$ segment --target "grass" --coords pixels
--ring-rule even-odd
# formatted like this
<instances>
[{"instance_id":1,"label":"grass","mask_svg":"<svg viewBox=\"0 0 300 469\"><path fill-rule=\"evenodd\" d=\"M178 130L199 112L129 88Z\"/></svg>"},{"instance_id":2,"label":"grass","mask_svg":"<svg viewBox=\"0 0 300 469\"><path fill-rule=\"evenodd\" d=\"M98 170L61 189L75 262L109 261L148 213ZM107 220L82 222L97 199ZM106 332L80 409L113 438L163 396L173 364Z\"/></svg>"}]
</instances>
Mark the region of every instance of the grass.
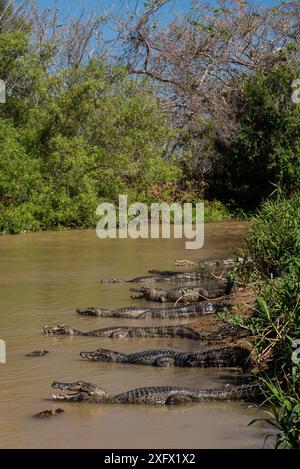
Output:
<instances>
[{"instance_id":1,"label":"grass","mask_svg":"<svg viewBox=\"0 0 300 469\"><path fill-rule=\"evenodd\" d=\"M269 418L263 419L277 430L276 435L275 448L300 449L300 365L296 363L294 358L300 356L293 347L300 339L300 195L296 194L292 199L285 199L280 196L275 200L268 200L251 220L249 233L246 240L246 244L252 261L243 265L234 273L240 283L251 285L257 293L256 303L249 317L241 318L241 325L248 330L249 338L253 344L258 366L260 371L260 380L265 397L265 402L271 406ZM237 318L230 317L226 320L237 322Z\"/></svg>"},{"instance_id":2,"label":"grass","mask_svg":"<svg viewBox=\"0 0 300 469\"><path fill-rule=\"evenodd\" d=\"M267 412L268 418L254 419L249 425L262 420L271 426L276 429L275 434L270 435L273 439L275 435L275 442L274 449L300 449L300 396L299 391L296 386L292 392L287 393L281 384L280 380L262 379L262 383L266 397L264 404L269 404L272 410ZM298 381L299 369L295 373Z\"/></svg>"},{"instance_id":3,"label":"grass","mask_svg":"<svg viewBox=\"0 0 300 469\"><path fill-rule=\"evenodd\" d=\"M258 213L251 218L249 235L246 240L246 245L251 254L253 261L253 265L260 276L266 277L276 277L281 276L285 267L293 257L299 256L300 250L300 194L296 194L292 199L283 198L279 195L276 201L270 200L266 201Z\"/></svg>"}]
</instances>

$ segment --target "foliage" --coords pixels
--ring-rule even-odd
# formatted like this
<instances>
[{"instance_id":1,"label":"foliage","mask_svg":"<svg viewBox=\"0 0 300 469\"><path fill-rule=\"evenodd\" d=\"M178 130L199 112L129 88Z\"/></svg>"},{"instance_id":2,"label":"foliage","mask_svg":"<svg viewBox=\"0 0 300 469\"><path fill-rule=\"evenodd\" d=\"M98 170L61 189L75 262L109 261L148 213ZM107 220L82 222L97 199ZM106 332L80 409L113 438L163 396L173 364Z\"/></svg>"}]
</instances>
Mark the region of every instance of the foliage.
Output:
<instances>
[{"instance_id":1,"label":"foliage","mask_svg":"<svg viewBox=\"0 0 300 469\"><path fill-rule=\"evenodd\" d=\"M280 372L286 363L290 363L290 359L292 352L292 341L300 337L300 259L298 258L292 270L284 274L282 278L268 281L263 287L257 299L257 304L254 315L245 322L251 334L256 338L256 349L262 359L271 355L277 368Z\"/></svg>"},{"instance_id":2,"label":"foliage","mask_svg":"<svg viewBox=\"0 0 300 469\"><path fill-rule=\"evenodd\" d=\"M227 150L227 160L224 166L234 186L243 188L245 201L249 207L254 207L273 191L272 183L278 185L287 195L291 195L299 188L300 182L300 105L293 102L291 98L293 91L292 86L293 80L297 79L299 62L294 62L289 64L276 64L267 72L258 72L244 77L241 85L232 96L233 107L238 128L235 138Z\"/></svg>"},{"instance_id":3,"label":"foliage","mask_svg":"<svg viewBox=\"0 0 300 469\"><path fill-rule=\"evenodd\" d=\"M179 166L174 161L163 159L164 143L172 134L172 129L166 125L151 87L145 82L129 80L123 67L109 67L100 59L90 60L75 70L66 68L50 74L48 64L51 60L51 53L41 55L32 45L26 32L0 33L1 55L1 65L7 59L10 65L1 75L7 79L9 92L6 105L0 107L0 209L0 231L14 233L42 228L87 227L95 225L95 209L101 201L117 202L119 194L128 194L130 200L153 201L153 186L177 186L181 173Z\"/></svg>"},{"instance_id":4,"label":"foliage","mask_svg":"<svg viewBox=\"0 0 300 469\"><path fill-rule=\"evenodd\" d=\"M25 230L33 230L39 227L39 223L35 216L36 211L35 202L36 195L42 186L42 182L39 161L30 157L21 142L17 131L6 119L0 118L0 214L0 231L16 233Z\"/></svg>"},{"instance_id":5,"label":"foliage","mask_svg":"<svg viewBox=\"0 0 300 469\"><path fill-rule=\"evenodd\" d=\"M263 276L278 276L282 274L283 270L292 257L299 255L300 249L300 193L296 194L293 198L289 199L284 198L279 192L277 199L266 201L256 215L251 218L250 229L246 239L246 244L250 252L256 270Z\"/></svg>"},{"instance_id":6,"label":"foliage","mask_svg":"<svg viewBox=\"0 0 300 469\"><path fill-rule=\"evenodd\" d=\"M152 10L153 2L146 2L136 31L130 31L136 18L133 12L130 21L122 23L128 30L118 60L106 55L101 47L101 24L106 20L98 15L63 22L56 10L39 11L27 0L14 10L14 1L0 1L0 76L7 84L7 103L0 106L1 133L0 142L0 232L15 232L38 229L93 226L95 222L95 209L101 201L117 202L119 194L127 194L130 202L197 202L206 200L205 221L225 220L233 212L244 218L244 209L255 208L270 191L271 183L279 184L285 194L293 194L299 185L300 125L300 107L291 101L293 79L298 78L297 45L294 41L294 21L296 9L282 4L281 9L272 9L272 21L269 10L260 7L260 16L249 2L237 1L235 10L227 1L220 10L207 5L203 12L193 9L192 18L187 12L181 23L175 20L173 26L165 25L164 35L154 18L168 1L163 1ZM243 67L236 64L235 37L237 26L246 42ZM261 259L261 268L268 274L279 275L278 266L265 267L269 259ZM145 69L133 70L148 49ZM282 28L283 18L290 18L290 28ZM250 51L254 46L256 59L254 63ZM260 38L260 49L256 48L257 34ZM255 25L249 34L247 23ZM266 28L266 23L271 27L272 38ZM287 47L277 50L282 41ZM290 248L288 242L278 249ZM228 49L228 38L234 45ZM205 55L199 45L204 44Z\"/></svg>"},{"instance_id":7,"label":"foliage","mask_svg":"<svg viewBox=\"0 0 300 469\"><path fill-rule=\"evenodd\" d=\"M261 369L261 380L266 401L271 407L269 414L272 419L264 419L277 430L275 448L300 448L300 409L299 402L300 380L300 371L299 364L295 363L293 357L294 346L300 339L300 273L299 240L300 223L299 214L299 193L291 199L287 199L280 196L274 201L265 202L258 214L251 221L250 231L247 242L252 262L249 267L252 271L252 280L258 293L255 309L250 317L243 319L243 327L247 329L252 338L259 365Z\"/></svg>"},{"instance_id":8,"label":"foliage","mask_svg":"<svg viewBox=\"0 0 300 469\"><path fill-rule=\"evenodd\" d=\"M291 388L288 393L283 388L279 380L262 379L262 382L265 390L266 398L265 402L271 406L271 410L266 412L269 417L268 418L256 419L249 423L250 425L260 420L262 420L269 424L275 431L275 449L300 449L300 408L299 377L300 375L298 367L294 367L294 372L291 384ZM268 436L270 437L274 437L274 433Z\"/></svg>"}]
</instances>

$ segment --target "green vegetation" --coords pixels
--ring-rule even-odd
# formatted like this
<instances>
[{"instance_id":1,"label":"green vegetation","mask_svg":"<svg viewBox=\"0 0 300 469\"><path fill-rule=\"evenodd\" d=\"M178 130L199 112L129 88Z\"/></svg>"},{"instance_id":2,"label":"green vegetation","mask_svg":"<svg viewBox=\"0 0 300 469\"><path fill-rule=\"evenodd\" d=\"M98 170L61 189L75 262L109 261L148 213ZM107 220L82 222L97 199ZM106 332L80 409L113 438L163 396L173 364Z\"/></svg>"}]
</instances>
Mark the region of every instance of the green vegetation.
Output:
<instances>
[{"instance_id":1,"label":"green vegetation","mask_svg":"<svg viewBox=\"0 0 300 469\"><path fill-rule=\"evenodd\" d=\"M274 65L267 73L257 72L243 79L241 87L231 96L236 120L238 127L235 139L226 151L227 155L224 167L234 187L241 187L239 195L242 201L235 200L236 203L241 203L246 207L255 207L274 190L273 184L278 186L289 196L295 192L300 185L300 106L294 104L291 98L293 80L297 79L299 74L297 61L289 64L282 63Z\"/></svg>"},{"instance_id":2,"label":"green vegetation","mask_svg":"<svg viewBox=\"0 0 300 469\"><path fill-rule=\"evenodd\" d=\"M300 371L294 366L294 376L287 392L286 387L283 387L280 380L273 380L264 379L263 381L268 404L272 406L272 411L268 413L272 419L266 419L267 423L276 428L276 438L275 449L283 448L284 449L300 449L300 406L299 377Z\"/></svg>"},{"instance_id":3,"label":"green vegetation","mask_svg":"<svg viewBox=\"0 0 300 469\"><path fill-rule=\"evenodd\" d=\"M250 230L246 240L247 246L251 254L255 268L260 276L281 276L286 268L291 265L293 259L299 256L300 248L300 194L296 194L293 198L287 199L279 195L276 201L270 200L266 201L256 215L251 218Z\"/></svg>"},{"instance_id":4,"label":"green vegetation","mask_svg":"<svg viewBox=\"0 0 300 469\"><path fill-rule=\"evenodd\" d=\"M291 196L300 184L300 107L291 101L292 81L298 74L295 46L291 40L287 47L270 60L264 59L269 65L247 74L241 70L226 86L227 110L220 109L220 116L188 109L197 102L193 98L194 81L187 76L187 90L171 89L147 76L129 74L123 59L104 58L99 51L95 58L84 49L79 57L80 47L87 44L103 18L66 25L65 34L69 34L65 42L57 27L55 40L47 36L43 17L13 11L13 2L0 1L0 78L7 83L7 103L0 105L0 233L14 233L50 228L59 229L93 227L96 223L95 209L102 201L117 202L119 194L127 194L129 202L205 202L205 221L221 221L232 216L244 217L267 197L275 184L280 185L282 192ZM281 245L270 265L266 265L265 253L261 255L260 266L267 273L279 274L281 258L295 241L291 238L286 245ZM228 136L221 136L225 121L232 130ZM277 220L276 236L280 236L281 220ZM171 108L173 102L184 106L181 110ZM252 244L253 255L258 263L258 256ZM204 28L200 34L211 34ZM267 205L262 216L267 216ZM261 227L253 225L253 231ZM263 245L264 239L256 241ZM195 32L200 33L195 23ZM285 226L293 223L292 218Z\"/></svg>"},{"instance_id":5,"label":"green vegetation","mask_svg":"<svg viewBox=\"0 0 300 469\"><path fill-rule=\"evenodd\" d=\"M292 199L286 199L281 196L275 201L267 201L256 216L252 218L250 232L246 240L252 257L252 263L247 266L248 281L252 283L258 293L255 309L251 317L243 320L242 325L247 329L253 341L256 354L261 370L261 380L267 402L272 406L270 423L278 429L276 447L295 448L300 449L300 363L296 363L300 357L299 349L300 339L300 266L299 247L300 225L300 197L297 193ZM297 357L293 360L293 351Z\"/></svg>"},{"instance_id":6,"label":"green vegetation","mask_svg":"<svg viewBox=\"0 0 300 469\"><path fill-rule=\"evenodd\" d=\"M0 107L0 150L1 154L0 199L0 231L14 233L27 230L67 227L90 227L96 225L95 209L102 200L117 201L119 194L126 193L131 200L156 201L159 195L155 195L154 187L167 188L168 184L176 185L181 175L180 168L171 160L163 159L163 144L172 134L172 130L165 125L163 115L149 85L145 83L137 83L128 79L123 68L117 67L109 69L100 61L91 61L85 66L78 69L75 78L72 70L60 71L50 77L47 73L42 60L37 58L28 45L24 48L26 37L19 37L22 47L16 51L16 60L25 68L24 72L28 80L28 95L24 99L24 90L16 90L12 95L8 95L7 104ZM15 42L9 36L7 48L15 47Z\"/></svg>"}]
</instances>

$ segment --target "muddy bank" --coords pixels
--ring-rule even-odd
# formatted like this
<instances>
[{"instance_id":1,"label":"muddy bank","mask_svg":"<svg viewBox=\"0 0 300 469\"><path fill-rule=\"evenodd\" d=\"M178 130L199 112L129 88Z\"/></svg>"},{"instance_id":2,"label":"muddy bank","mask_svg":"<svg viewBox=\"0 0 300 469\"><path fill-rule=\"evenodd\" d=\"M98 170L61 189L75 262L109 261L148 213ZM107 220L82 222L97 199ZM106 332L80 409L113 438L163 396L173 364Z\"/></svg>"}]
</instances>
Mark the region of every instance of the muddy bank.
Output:
<instances>
[{"instance_id":1,"label":"muddy bank","mask_svg":"<svg viewBox=\"0 0 300 469\"><path fill-rule=\"evenodd\" d=\"M246 330L238 326L230 325L226 320L221 312L221 314L204 315L185 325L191 328L197 332L207 334L213 337L216 333L217 337L209 340L206 345L210 348L228 346L244 346L252 350L251 339ZM249 317L252 313L254 306L255 308L256 295L253 289L249 287L244 287L240 288L236 287L227 301L233 306L228 310L231 315L238 315L242 317Z\"/></svg>"}]
</instances>

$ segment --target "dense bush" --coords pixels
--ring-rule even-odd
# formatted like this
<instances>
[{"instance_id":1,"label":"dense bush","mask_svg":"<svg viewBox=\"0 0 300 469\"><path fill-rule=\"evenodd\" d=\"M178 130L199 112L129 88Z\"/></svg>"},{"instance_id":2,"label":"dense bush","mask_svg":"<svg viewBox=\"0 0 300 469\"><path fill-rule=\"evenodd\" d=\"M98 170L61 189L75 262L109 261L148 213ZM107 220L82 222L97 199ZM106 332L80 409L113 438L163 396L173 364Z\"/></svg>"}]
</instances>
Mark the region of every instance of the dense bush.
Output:
<instances>
[{"instance_id":1,"label":"dense bush","mask_svg":"<svg viewBox=\"0 0 300 469\"><path fill-rule=\"evenodd\" d=\"M0 106L0 231L16 233L21 231L59 227L89 227L95 225L95 209L102 200L117 202L119 194L127 194L130 201L137 200L148 202L160 199L151 188L169 186L176 187L181 176L181 170L174 161L163 158L165 142L172 136L172 129L165 124L164 114L160 110L152 89L147 82L128 80L126 70L122 67L107 67L102 60L90 60L75 70L68 68L50 73L49 65L55 53L50 48L46 54L34 49L26 33L18 31L8 33L0 31L1 63L6 61L10 65L1 71L1 77L6 78L9 91L6 104Z\"/></svg>"},{"instance_id":2,"label":"dense bush","mask_svg":"<svg viewBox=\"0 0 300 469\"><path fill-rule=\"evenodd\" d=\"M227 139L217 131L216 121L221 118L209 113L179 113L181 101L180 94L170 107L170 90L154 85L149 78L129 76L124 60L103 60L99 52L92 55L85 53L79 61L72 62L73 53L79 55L78 30L75 35L72 24L68 23L70 36L66 42L57 30L57 41L47 36L47 27L42 35L37 33L38 19L13 11L12 4L0 0L0 78L7 83L7 104L0 104L0 232L17 232L27 230L70 227L87 227L95 225L95 209L101 201L117 202L119 194L127 194L130 202L196 202L206 199L206 222L229 217L229 209L240 215L243 209L255 208L273 189L272 183L279 184L286 194L292 195L300 184L300 107L291 101L293 79L298 77L297 65L288 57L294 46L292 42L274 59L274 66L260 69L236 77L223 96L229 107L223 117L230 111L230 130L235 121L235 136L230 131ZM76 27L85 35L89 28L82 17ZM264 267L265 273L278 275L278 266Z\"/></svg>"},{"instance_id":3,"label":"dense bush","mask_svg":"<svg viewBox=\"0 0 300 469\"><path fill-rule=\"evenodd\" d=\"M292 82L299 77L299 62L286 65L284 61L276 64L267 72L263 71L241 77L240 83L235 85L231 97L232 113L235 117L236 129L235 137L226 145L217 145L219 152L216 163L213 168L213 177L224 179L224 184L221 188L219 195L224 198L227 190L227 197L231 197L236 207L243 207L247 209L254 209L274 191L274 184L280 186L287 196L291 196L300 187L300 105L292 102Z\"/></svg>"},{"instance_id":4,"label":"dense bush","mask_svg":"<svg viewBox=\"0 0 300 469\"><path fill-rule=\"evenodd\" d=\"M261 380L266 401L271 407L269 414L273 420L267 422L277 429L275 448L281 448L300 449L300 428L299 424L300 408L299 402L300 396L300 364L293 361L293 353L299 354L294 347L299 348L300 332L300 257L294 257L289 259L284 276L275 280L270 280L266 283L257 299L257 306L252 317L244 321L244 325L252 335L253 342L260 363L269 363L266 372L262 374Z\"/></svg>"},{"instance_id":5,"label":"dense bush","mask_svg":"<svg viewBox=\"0 0 300 469\"><path fill-rule=\"evenodd\" d=\"M249 232L246 239L246 244L250 252L255 267L261 276L280 276L293 257L299 255L300 249L300 193L289 199L279 196L277 200L269 200L264 203L259 211L251 220Z\"/></svg>"},{"instance_id":6,"label":"dense bush","mask_svg":"<svg viewBox=\"0 0 300 469\"><path fill-rule=\"evenodd\" d=\"M292 199L284 199L281 194L277 200L264 203L260 211L251 221L250 232L247 239L247 243L252 259L251 267L256 291L260 285L255 308L251 316L242 320L243 326L249 331L261 370L261 381L267 404L271 404L271 420L266 420L277 429L275 448L300 448L300 431L299 422L300 408L299 404L300 392L300 365L293 357L293 351L299 358L299 354L295 349L300 338L300 195L296 194Z\"/></svg>"},{"instance_id":7,"label":"dense bush","mask_svg":"<svg viewBox=\"0 0 300 469\"><path fill-rule=\"evenodd\" d=\"M96 222L96 206L103 201L118 202L119 194L126 194L129 202L197 202L203 195L202 189L186 181L179 159L165 151L169 142L175 138L175 131L167 122L165 113L160 110L159 103L148 81L129 79L125 68L121 66L107 66L102 59L90 59L75 69L67 67L54 71L50 68L57 52L46 43L38 50L34 48L26 32L12 31L8 34L0 31L1 59L10 65L4 69L0 63L0 74L7 80L8 90L7 103L0 108L0 231L15 233L22 231L39 229L93 227ZM226 218L228 213L221 203L215 202L207 206L206 215L208 221Z\"/></svg>"}]
</instances>

